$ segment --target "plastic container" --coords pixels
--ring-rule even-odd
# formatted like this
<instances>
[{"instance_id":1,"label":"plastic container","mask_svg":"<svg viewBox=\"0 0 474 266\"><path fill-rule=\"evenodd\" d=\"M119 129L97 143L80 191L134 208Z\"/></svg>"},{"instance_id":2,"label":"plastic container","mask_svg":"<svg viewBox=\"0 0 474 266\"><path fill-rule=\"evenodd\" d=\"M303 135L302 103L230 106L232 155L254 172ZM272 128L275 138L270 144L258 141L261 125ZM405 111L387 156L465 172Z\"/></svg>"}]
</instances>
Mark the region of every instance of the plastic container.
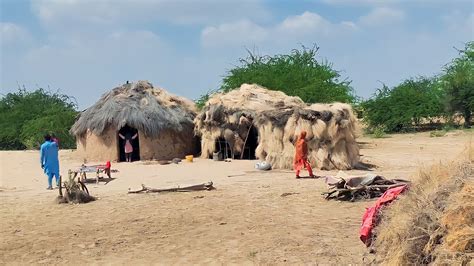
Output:
<instances>
[{"instance_id":1,"label":"plastic container","mask_svg":"<svg viewBox=\"0 0 474 266\"><path fill-rule=\"evenodd\" d=\"M193 155L189 155L185 156L186 161L189 162L193 162Z\"/></svg>"}]
</instances>

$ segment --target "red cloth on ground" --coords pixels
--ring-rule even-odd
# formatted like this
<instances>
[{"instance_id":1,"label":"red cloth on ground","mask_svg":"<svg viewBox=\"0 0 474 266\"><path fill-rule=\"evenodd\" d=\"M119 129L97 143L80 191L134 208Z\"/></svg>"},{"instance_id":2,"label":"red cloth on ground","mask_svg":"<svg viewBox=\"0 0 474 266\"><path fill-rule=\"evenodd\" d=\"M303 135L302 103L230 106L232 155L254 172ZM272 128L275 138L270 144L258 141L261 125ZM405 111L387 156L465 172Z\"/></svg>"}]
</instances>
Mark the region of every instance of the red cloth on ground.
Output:
<instances>
[{"instance_id":1,"label":"red cloth on ground","mask_svg":"<svg viewBox=\"0 0 474 266\"><path fill-rule=\"evenodd\" d=\"M372 231L375 225L376 220L377 216L380 211L382 207L396 199L400 193L402 193L407 187L407 185L403 185L401 186L392 188L387 190L376 202L374 207L367 208L363 216L362 221L362 225L360 229L360 239L366 246L370 246L372 238Z\"/></svg>"}]
</instances>

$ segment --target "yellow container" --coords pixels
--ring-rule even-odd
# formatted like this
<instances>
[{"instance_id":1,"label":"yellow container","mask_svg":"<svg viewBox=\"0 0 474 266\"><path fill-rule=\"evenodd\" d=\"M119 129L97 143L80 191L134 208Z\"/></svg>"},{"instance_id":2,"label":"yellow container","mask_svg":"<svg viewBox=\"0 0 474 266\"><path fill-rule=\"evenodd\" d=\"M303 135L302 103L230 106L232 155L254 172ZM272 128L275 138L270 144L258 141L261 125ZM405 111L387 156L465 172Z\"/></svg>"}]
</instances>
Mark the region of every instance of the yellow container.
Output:
<instances>
[{"instance_id":1,"label":"yellow container","mask_svg":"<svg viewBox=\"0 0 474 266\"><path fill-rule=\"evenodd\" d=\"M193 155L189 155L185 156L186 161L189 162L193 162Z\"/></svg>"}]
</instances>

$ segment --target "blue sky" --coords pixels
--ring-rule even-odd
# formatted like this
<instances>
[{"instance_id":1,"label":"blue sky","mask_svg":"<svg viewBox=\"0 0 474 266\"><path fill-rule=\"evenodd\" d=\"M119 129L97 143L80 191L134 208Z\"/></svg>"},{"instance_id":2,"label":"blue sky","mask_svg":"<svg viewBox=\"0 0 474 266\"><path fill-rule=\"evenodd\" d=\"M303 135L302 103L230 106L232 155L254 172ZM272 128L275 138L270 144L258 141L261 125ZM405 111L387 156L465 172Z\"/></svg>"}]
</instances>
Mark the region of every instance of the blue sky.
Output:
<instances>
[{"instance_id":1,"label":"blue sky","mask_svg":"<svg viewBox=\"0 0 474 266\"><path fill-rule=\"evenodd\" d=\"M19 85L32 89L44 87L76 97L80 110L89 107L106 91L129 80L145 79L176 94L194 99L209 90L218 88L224 74L246 55L246 48L258 50L260 54L282 54L302 45L310 46L315 43L320 47L318 59L330 61L343 77L348 77L358 95L367 98L384 82L391 87L406 78L439 73L443 65L456 55L455 47L461 48L466 41L474 40L474 3L467 0L322 0L318 1L208 0L197 1L185 0L31 0L0 0L1 68L1 93L15 91Z\"/></svg>"}]
</instances>

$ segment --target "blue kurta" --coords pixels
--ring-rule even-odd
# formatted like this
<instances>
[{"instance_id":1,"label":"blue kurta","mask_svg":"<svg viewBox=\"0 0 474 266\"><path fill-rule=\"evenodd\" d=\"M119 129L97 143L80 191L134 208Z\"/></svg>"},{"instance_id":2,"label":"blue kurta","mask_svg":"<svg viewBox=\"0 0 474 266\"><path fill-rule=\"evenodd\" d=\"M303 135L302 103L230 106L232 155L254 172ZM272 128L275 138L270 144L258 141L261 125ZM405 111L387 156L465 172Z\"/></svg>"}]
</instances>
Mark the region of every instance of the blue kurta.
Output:
<instances>
[{"instance_id":1,"label":"blue kurta","mask_svg":"<svg viewBox=\"0 0 474 266\"><path fill-rule=\"evenodd\" d=\"M58 147L56 143L52 141L46 141L41 145L40 152L40 160L41 164L44 168L44 172L48 175L53 174L59 175L59 166L58 151Z\"/></svg>"}]
</instances>

